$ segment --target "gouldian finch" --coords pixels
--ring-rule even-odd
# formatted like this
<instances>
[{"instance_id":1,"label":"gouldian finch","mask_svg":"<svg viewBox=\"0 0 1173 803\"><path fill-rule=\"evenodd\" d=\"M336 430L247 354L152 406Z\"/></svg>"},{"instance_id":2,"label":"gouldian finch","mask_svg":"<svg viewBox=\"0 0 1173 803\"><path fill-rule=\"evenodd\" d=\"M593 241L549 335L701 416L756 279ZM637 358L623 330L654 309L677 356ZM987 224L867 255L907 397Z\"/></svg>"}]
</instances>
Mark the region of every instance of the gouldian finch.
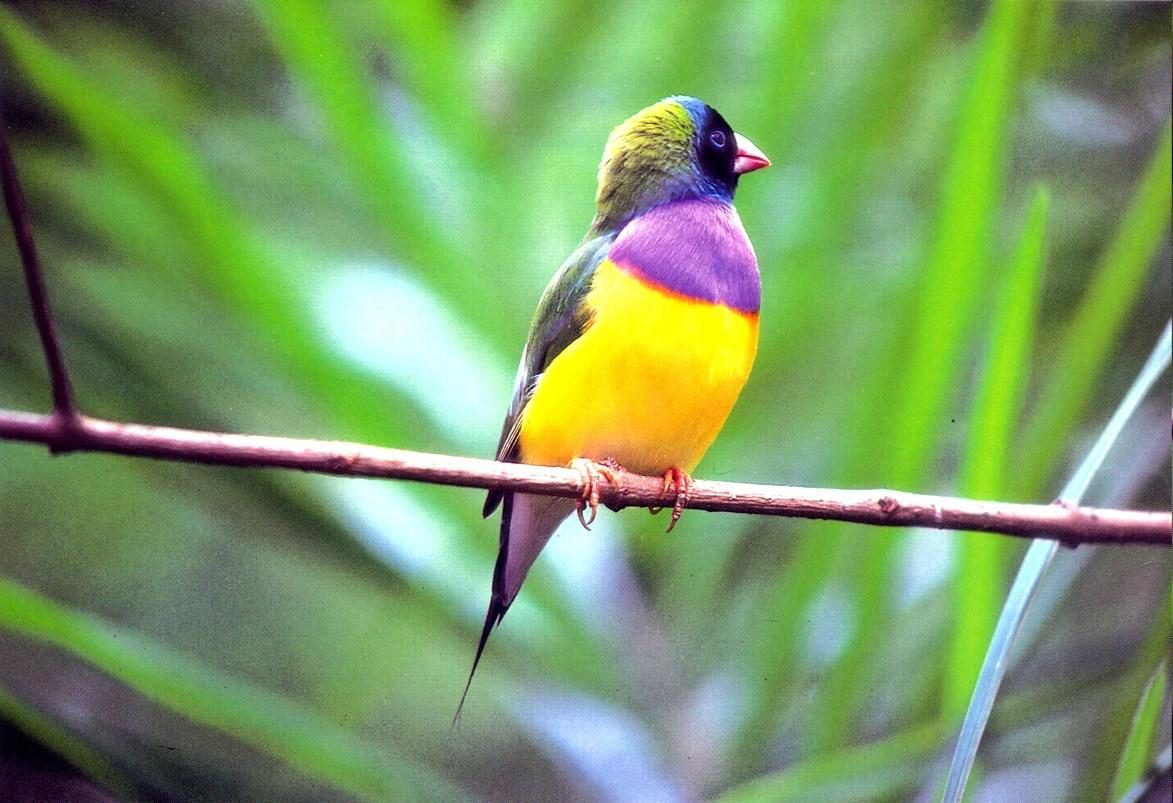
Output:
<instances>
[{"instance_id":1,"label":"gouldian finch","mask_svg":"<svg viewBox=\"0 0 1173 803\"><path fill-rule=\"evenodd\" d=\"M513 602L534 560L558 526L576 507L585 527L594 518L601 478L616 483L620 470L665 477L665 490L676 485L675 522L688 492L689 475L721 429L749 375L756 351L761 290L756 256L732 202L739 176L771 163L748 139L734 132L719 112L697 99L675 95L642 110L612 130L599 167L595 217L583 241L553 277L540 300L521 359L497 452L497 460L554 466L573 465L584 473L584 497L579 500L490 490L483 515L503 507L499 546L488 610L468 681L472 679L490 634Z\"/></svg>"}]
</instances>

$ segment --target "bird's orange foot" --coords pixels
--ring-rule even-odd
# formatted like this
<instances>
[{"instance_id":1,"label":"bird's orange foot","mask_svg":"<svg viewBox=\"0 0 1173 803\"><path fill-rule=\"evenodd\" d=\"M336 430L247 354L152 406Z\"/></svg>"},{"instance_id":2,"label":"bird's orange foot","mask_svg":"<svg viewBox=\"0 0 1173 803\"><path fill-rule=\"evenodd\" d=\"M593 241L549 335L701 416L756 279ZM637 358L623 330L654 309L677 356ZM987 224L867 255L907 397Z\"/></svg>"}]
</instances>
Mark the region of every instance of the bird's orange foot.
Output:
<instances>
[{"instance_id":1,"label":"bird's orange foot","mask_svg":"<svg viewBox=\"0 0 1173 803\"><path fill-rule=\"evenodd\" d=\"M685 505L688 501L692 482L690 475L678 468L674 467L667 470L663 476L664 481L663 493L667 493L671 487L675 489L675 500L672 511L671 519L666 531L670 534L681 516ZM653 514L658 513L662 507L649 508Z\"/></svg>"},{"instance_id":2,"label":"bird's orange foot","mask_svg":"<svg viewBox=\"0 0 1173 803\"><path fill-rule=\"evenodd\" d=\"M600 500L600 492L601 478L604 478L613 485L618 485L618 473L624 469L610 457L598 462L583 458L577 458L571 461L570 467L576 469L583 477L583 491L576 503L576 512L579 520L583 527L588 530L597 517L597 510ZM588 519L583 513L588 507L590 511Z\"/></svg>"}]
</instances>

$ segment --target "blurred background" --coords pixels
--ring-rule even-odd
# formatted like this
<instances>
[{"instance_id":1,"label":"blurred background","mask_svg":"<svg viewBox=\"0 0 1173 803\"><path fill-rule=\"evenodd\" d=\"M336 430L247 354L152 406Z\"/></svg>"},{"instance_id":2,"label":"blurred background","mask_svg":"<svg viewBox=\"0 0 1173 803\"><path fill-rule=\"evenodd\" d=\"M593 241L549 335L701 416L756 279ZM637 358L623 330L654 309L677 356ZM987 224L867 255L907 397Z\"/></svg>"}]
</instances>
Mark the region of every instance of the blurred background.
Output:
<instances>
[{"instance_id":1,"label":"blurred background","mask_svg":"<svg viewBox=\"0 0 1173 803\"><path fill-rule=\"evenodd\" d=\"M767 153L775 166L744 179L736 201L763 268L761 352L744 395L697 477L777 484L880 487L1044 503L1054 498L1139 370L1170 313L1170 5L1161 3L564 2L57 0L0 6L0 94L80 405L89 415L194 428L361 442L489 458L539 292L591 222L597 162L610 127L664 95L701 96ZM458 732L449 729L486 606L499 525L480 519L481 492L423 485L184 465L88 454L49 459L45 448L0 442L0 792L66 799L898 800L932 799L1023 544L1010 539L687 512L672 535L642 510L603 514L591 533L569 524L552 541L485 654ZM1121 793L1169 741L1170 550L1064 549L1043 586L979 755L974 800L1101 800ZM1169 509L1169 377L1131 420L1084 501L1100 505ZM48 411L48 387L10 230L0 232L0 408Z\"/></svg>"}]
</instances>

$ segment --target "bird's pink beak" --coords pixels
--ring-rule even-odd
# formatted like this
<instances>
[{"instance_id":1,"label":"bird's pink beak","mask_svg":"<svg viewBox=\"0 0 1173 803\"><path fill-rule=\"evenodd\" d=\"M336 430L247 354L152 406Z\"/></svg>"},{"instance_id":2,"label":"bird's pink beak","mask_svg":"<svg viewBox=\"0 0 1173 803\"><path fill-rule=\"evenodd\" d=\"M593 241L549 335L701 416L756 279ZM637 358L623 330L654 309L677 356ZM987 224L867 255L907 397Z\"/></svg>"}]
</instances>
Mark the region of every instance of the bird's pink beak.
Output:
<instances>
[{"instance_id":1,"label":"bird's pink beak","mask_svg":"<svg viewBox=\"0 0 1173 803\"><path fill-rule=\"evenodd\" d=\"M747 137L734 133L737 151L734 167L734 173L739 175L770 166L771 162Z\"/></svg>"}]
</instances>

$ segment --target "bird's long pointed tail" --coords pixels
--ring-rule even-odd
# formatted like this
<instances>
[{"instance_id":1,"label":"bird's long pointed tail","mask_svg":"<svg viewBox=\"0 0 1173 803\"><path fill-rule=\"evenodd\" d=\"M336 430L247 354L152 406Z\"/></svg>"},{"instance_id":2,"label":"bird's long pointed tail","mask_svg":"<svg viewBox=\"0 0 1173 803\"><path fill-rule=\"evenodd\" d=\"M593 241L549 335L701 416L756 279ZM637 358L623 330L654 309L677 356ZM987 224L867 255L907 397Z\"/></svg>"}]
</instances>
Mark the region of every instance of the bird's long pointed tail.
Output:
<instances>
[{"instance_id":1,"label":"bird's long pointed tail","mask_svg":"<svg viewBox=\"0 0 1173 803\"><path fill-rule=\"evenodd\" d=\"M509 605L507 599L503 593L503 582L508 553L509 536L512 522L513 493L505 493L502 497L502 518L499 541L499 549L494 568L491 594L486 616L471 668L451 725L453 730L458 728L462 711L470 689L472 681L493 628L501 622ZM486 504L485 515L491 515L493 509Z\"/></svg>"},{"instance_id":2,"label":"bird's long pointed tail","mask_svg":"<svg viewBox=\"0 0 1173 803\"><path fill-rule=\"evenodd\" d=\"M493 628L500 623L520 588L531 565L556 528L574 509L573 500L524 494L504 493L503 498L499 550L494 570L491 596L480 638L468 679L452 722L453 729L457 728L473 677ZM489 505L485 509L492 512Z\"/></svg>"},{"instance_id":3,"label":"bird's long pointed tail","mask_svg":"<svg viewBox=\"0 0 1173 803\"><path fill-rule=\"evenodd\" d=\"M494 593L490 600L485 620L473 662L463 691L451 724L453 730L458 728L463 708L469 692L473 678L490 635L494 627L499 624L504 615L506 608L498 598Z\"/></svg>"}]
</instances>

